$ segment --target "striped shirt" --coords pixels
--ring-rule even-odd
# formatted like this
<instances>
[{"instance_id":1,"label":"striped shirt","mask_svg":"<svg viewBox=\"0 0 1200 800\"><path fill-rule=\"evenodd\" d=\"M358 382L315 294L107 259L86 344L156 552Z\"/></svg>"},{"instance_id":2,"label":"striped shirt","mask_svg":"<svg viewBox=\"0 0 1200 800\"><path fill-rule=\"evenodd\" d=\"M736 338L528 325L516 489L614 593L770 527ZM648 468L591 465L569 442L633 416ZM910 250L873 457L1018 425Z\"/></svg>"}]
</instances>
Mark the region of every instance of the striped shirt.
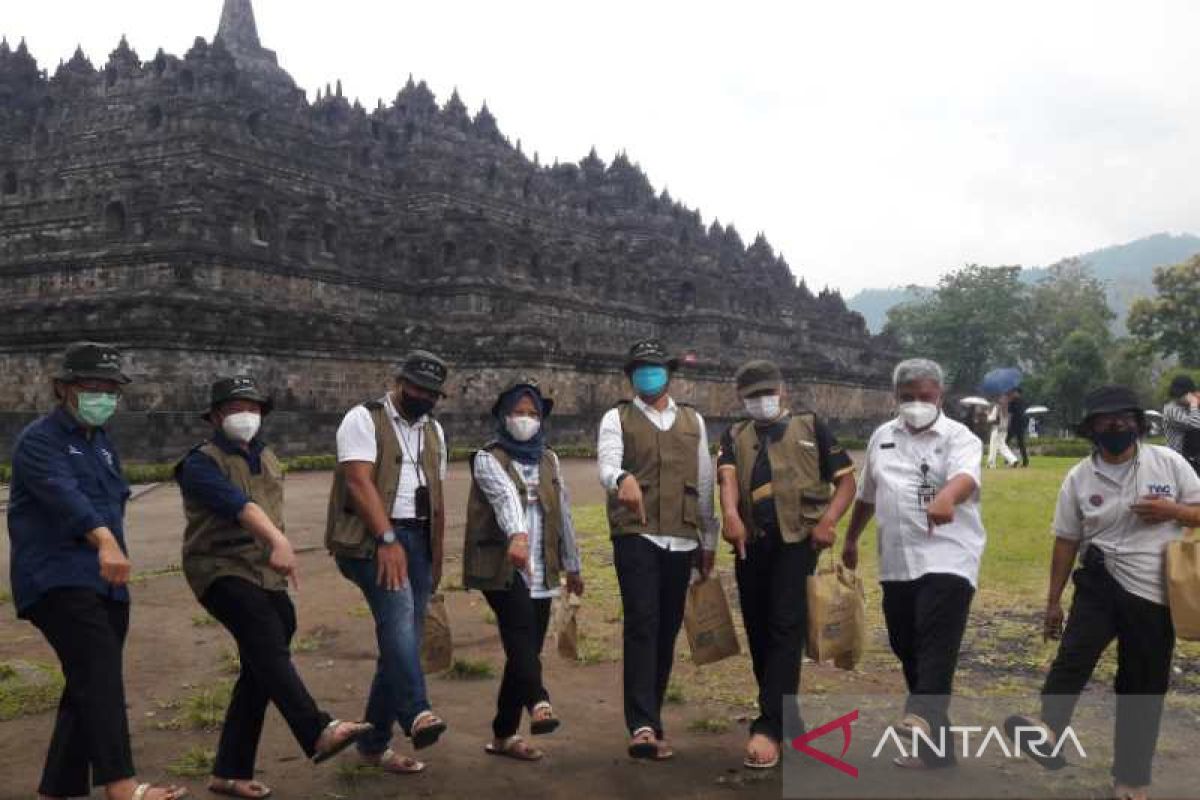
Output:
<instances>
[{"instance_id":1,"label":"striped shirt","mask_svg":"<svg viewBox=\"0 0 1200 800\"><path fill-rule=\"evenodd\" d=\"M1163 409L1164 422L1163 426L1169 447L1182 455L1184 448L1184 437L1191 430L1200 430L1200 409L1193 408L1189 405L1185 406L1176 401L1172 400L1165 405Z\"/></svg>"},{"instance_id":2,"label":"striped shirt","mask_svg":"<svg viewBox=\"0 0 1200 800\"><path fill-rule=\"evenodd\" d=\"M527 497L522 497L517 487L496 458L486 450L476 452L474 463L474 479L493 509L499 526L508 538L519 533L528 533L530 557L527 572L520 573L530 589L530 596L535 599L558 597L559 587L546 586L545 554L543 544L544 512L537 494L540 480L539 464L525 464L515 460L510 462L527 487ZM560 551L563 570L569 573L579 573L580 561L567 486L560 480L559 502L562 510ZM550 453L556 468L560 475L557 454Z\"/></svg>"}]
</instances>

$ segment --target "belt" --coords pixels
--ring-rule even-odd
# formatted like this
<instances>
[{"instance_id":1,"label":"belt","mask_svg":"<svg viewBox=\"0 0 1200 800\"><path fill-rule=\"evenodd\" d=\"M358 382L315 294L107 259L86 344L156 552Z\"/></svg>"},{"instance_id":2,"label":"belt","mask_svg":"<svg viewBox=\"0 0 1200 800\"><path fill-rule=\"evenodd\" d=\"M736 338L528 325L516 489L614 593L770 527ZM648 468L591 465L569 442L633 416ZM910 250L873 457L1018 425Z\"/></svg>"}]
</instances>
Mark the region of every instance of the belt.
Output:
<instances>
[{"instance_id":1,"label":"belt","mask_svg":"<svg viewBox=\"0 0 1200 800\"><path fill-rule=\"evenodd\" d=\"M422 529L429 525L429 518L394 518L390 520L394 527L411 528Z\"/></svg>"}]
</instances>

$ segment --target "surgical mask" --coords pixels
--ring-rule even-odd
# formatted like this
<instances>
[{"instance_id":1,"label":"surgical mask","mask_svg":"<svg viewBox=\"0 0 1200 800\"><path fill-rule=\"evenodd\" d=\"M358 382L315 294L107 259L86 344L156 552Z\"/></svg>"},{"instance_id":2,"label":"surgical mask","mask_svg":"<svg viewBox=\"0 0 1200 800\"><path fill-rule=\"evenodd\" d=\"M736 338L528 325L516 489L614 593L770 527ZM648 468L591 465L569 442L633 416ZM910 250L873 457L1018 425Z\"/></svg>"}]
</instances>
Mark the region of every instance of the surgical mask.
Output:
<instances>
[{"instance_id":1,"label":"surgical mask","mask_svg":"<svg viewBox=\"0 0 1200 800\"><path fill-rule=\"evenodd\" d=\"M747 413L753 420L764 422L776 419L780 413L780 396L776 394L769 394L744 399L744 406Z\"/></svg>"},{"instance_id":2,"label":"surgical mask","mask_svg":"<svg viewBox=\"0 0 1200 800\"><path fill-rule=\"evenodd\" d=\"M401 392L400 408L406 418L412 421L416 421L433 410L436 401L417 397Z\"/></svg>"},{"instance_id":3,"label":"surgical mask","mask_svg":"<svg viewBox=\"0 0 1200 800\"><path fill-rule=\"evenodd\" d=\"M231 440L242 443L248 443L254 439L260 429L261 421L261 414L253 412L239 412L225 417L222 422L222 430Z\"/></svg>"},{"instance_id":4,"label":"surgical mask","mask_svg":"<svg viewBox=\"0 0 1200 800\"><path fill-rule=\"evenodd\" d=\"M912 401L899 404L897 410L899 416L911 429L920 430L932 425L940 413L940 408L936 404L920 401Z\"/></svg>"},{"instance_id":5,"label":"surgical mask","mask_svg":"<svg viewBox=\"0 0 1200 800\"><path fill-rule=\"evenodd\" d=\"M525 442L534 438L541 429L541 420L536 417L513 415L505 418L505 427L510 436L518 442Z\"/></svg>"},{"instance_id":6,"label":"surgical mask","mask_svg":"<svg viewBox=\"0 0 1200 800\"><path fill-rule=\"evenodd\" d=\"M667 367L656 365L644 365L633 369L631 376L631 382L638 395L644 398L655 398L662 394L668 384L669 376Z\"/></svg>"},{"instance_id":7,"label":"surgical mask","mask_svg":"<svg viewBox=\"0 0 1200 800\"><path fill-rule=\"evenodd\" d=\"M1109 431L1101 433L1094 433L1092 437L1094 443L1107 453L1114 456L1122 454L1136 442L1138 435L1136 431Z\"/></svg>"},{"instance_id":8,"label":"surgical mask","mask_svg":"<svg viewBox=\"0 0 1200 800\"><path fill-rule=\"evenodd\" d=\"M115 411L118 401L118 395L113 393L97 392L80 392L77 397L79 419L87 425L95 427L103 426L112 416Z\"/></svg>"}]
</instances>

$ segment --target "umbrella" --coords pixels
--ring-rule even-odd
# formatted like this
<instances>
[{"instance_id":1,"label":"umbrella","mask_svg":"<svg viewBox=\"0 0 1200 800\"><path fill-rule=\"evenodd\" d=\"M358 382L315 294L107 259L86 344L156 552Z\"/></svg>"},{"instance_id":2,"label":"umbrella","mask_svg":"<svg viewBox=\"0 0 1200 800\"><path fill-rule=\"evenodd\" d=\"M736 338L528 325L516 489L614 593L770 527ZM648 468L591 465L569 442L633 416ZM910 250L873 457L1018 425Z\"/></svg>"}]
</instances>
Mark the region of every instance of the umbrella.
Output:
<instances>
[{"instance_id":1,"label":"umbrella","mask_svg":"<svg viewBox=\"0 0 1200 800\"><path fill-rule=\"evenodd\" d=\"M1033 416L1049 413L1049 407L1041 405L1029 407L1024 413L1028 416Z\"/></svg>"},{"instance_id":2,"label":"umbrella","mask_svg":"<svg viewBox=\"0 0 1200 800\"><path fill-rule=\"evenodd\" d=\"M985 375L980 385L980 392L987 395L996 395L1003 394L1020 385L1022 377L1021 371L1015 367L992 369Z\"/></svg>"},{"instance_id":3,"label":"umbrella","mask_svg":"<svg viewBox=\"0 0 1200 800\"><path fill-rule=\"evenodd\" d=\"M990 401L982 397L974 396L969 396L960 399L958 404L965 406L971 406L986 407L991 405Z\"/></svg>"},{"instance_id":4,"label":"umbrella","mask_svg":"<svg viewBox=\"0 0 1200 800\"><path fill-rule=\"evenodd\" d=\"M1159 420L1163 419L1163 415L1159 412L1154 410L1147 410L1143 412L1145 416L1155 420Z\"/></svg>"}]
</instances>

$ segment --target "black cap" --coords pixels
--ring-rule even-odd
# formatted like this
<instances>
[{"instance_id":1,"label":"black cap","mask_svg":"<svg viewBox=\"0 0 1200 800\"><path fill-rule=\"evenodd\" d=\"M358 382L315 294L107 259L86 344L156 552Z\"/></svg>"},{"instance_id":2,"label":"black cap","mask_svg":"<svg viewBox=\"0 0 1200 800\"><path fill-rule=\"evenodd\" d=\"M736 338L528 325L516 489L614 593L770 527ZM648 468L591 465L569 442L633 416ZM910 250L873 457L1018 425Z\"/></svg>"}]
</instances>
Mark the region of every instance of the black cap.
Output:
<instances>
[{"instance_id":1,"label":"black cap","mask_svg":"<svg viewBox=\"0 0 1200 800\"><path fill-rule=\"evenodd\" d=\"M636 343L630 348L624 368L626 374L631 373L636 366L642 364L666 366L673 373L678 367L678 359L669 356L662 342L656 339L644 339Z\"/></svg>"},{"instance_id":2,"label":"black cap","mask_svg":"<svg viewBox=\"0 0 1200 800\"><path fill-rule=\"evenodd\" d=\"M1106 385L1088 392L1084 399L1084 415L1076 429L1080 436L1087 436L1087 427L1092 418L1098 415L1131 412L1141 415L1144 411L1141 403L1136 393L1127 387L1116 385Z\"/></svg>"},{"instance_id":3,"label":"black cap","mask_svg":"<svg viewBox=\"0 0 1200 800\"><path fill-rule=\"evenodd\" d=\"M1187 374L1179 374L1172 381L1169 388L1169 396L1174 399L1178 399L1185 395L1196 391L1196 385L1194 380Z\"/></svg>"},{"instance_id":4,"label":"black cap","mask_svg":"<svg viewBox=\"0 0 1200 800\"><path fill-rule=\"evenodd\" d=\"M203 419L210 420L212 411L225 402L236 400L246 400L257 402L261 407L263 417L272 412L273 402L270 397L262 392L253 376L240 376L224 377L217 380L211 385L209 410L201 415Z\"/></svg>"},{"instance_id":5,"label":"black cap","mask_svg":"<svg viewBox=\"0 0 1200 800\"><path fill-rule=\"evenodd\" d=\"M752 360L742 365L736 372L736 384L739 397L745 398L756 393L765 392L776 392L780 389L782 382L782 374L777 365L767 360Z\"/></svg>"},{"instance_id":6,"label":"black cap","mask_svg":"<svg viewBox=\"0 0 1200 800\"><path fill-rule=\"evenodd\" d=\"M509 384L499 395L492 407L491 412L493 417L499 418L502 406L506 397L519 390L526 389L531 390L541 405L541 414L542 418L548 417L553 409L554 401L543 396L536 378L526 376L518 378Z\"/></svg>"},{"instance_id":7,"label":"black cap","mask_svg":"<svg viewBox=\"0 0 1200 800\"><path fill-rule=\"evenodd\" d=\"M115 346L93 342L76 342L67 347L59 373L55 376L58 381L72 382L85 379L110 380L124 385L132 382L121 370L121 353Z\"/></svg>"},{"instance_id":8,"label":"black cap","mask_svg":"<svg viewBox=\"0 0 1200 800\"><path fill-rule=\"evenodd\" d=\"M398 377L417 386L439 394L445 396L443 388L448 372L448 367L444 361L430 352L422 350L415 350L406 355Z\"/></svg>"}]
</instances>

